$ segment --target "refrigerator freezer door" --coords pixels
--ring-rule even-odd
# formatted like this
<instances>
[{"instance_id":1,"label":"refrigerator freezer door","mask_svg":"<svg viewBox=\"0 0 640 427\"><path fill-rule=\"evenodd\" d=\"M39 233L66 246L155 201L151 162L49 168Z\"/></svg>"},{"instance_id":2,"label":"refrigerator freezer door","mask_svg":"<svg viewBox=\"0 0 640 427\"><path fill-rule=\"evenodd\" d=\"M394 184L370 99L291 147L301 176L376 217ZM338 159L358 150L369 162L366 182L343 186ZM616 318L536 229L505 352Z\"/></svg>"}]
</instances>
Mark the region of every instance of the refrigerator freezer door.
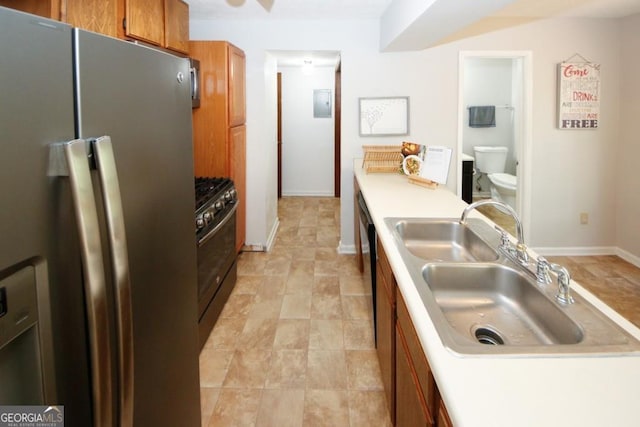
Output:
<instances>
[{"instance_id":1,"label":"refrigerator freezer door","mask_svg":"<svg viewBox=\"0 0 640 427\"><path fill-rule=\"evenodd\" d=\"M49 145L74 139L74 114L71 28L63 24L0 7L0 95L0 201L0 278L4 278L23 268L33 268L39 312L46 309L47 315L39 314L39 330L44 378L44 402L23 400L22 404L64 404L66 412L74 414L68 425L91 425L91 390L89 384L81 265L79 261L76 230L67 178L48 177ZM59 387L53 381L54 361ZM45 329L42 323L47 318L52 320ZM66 387L63 378L70 384Z\"/></svg>"},{"instance_id":2,"label":"refrigerator freezer door","mask_svg":"<svg viewBox=\"0 0 640 427\"><path fill-rule=\"evenodd\" d=\"M200 421L198 361L197 296L197 270L194 225L195 200L191 127L191 104L188 60L143 47L79 30L74 30L79 137L87 139L104 135L110 135L117 170L126 233L130 273L134 343L134 425L163 425L198 426Z\"/></svg>"}]
</instances>

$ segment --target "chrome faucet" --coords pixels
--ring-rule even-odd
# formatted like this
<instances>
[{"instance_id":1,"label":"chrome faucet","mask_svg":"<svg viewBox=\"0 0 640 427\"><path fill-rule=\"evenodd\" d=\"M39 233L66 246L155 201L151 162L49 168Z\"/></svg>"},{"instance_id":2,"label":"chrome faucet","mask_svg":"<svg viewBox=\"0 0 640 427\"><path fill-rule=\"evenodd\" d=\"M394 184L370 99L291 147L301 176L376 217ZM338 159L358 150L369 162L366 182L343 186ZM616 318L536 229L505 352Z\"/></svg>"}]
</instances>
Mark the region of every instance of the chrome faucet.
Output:
<instances>
[{"instance_id":1,"label":"chrome faucet","mask_svg":"<svg viewBox=\"0 0 640 427\"><path fill-rule=\"evenodd\" d=\"M570 293L570 283L571 279L570 274L566 268L560 265L556 264L550 264L551 271L556 272L557 276L558 286L558 292L556 296L556 300L561 304L566 305L574 303L574 300Z\"/></svg>"},{"instance_id":2,"label":"chrome faucet","mask_svg":"<svg viewBox=\"0 0 640 427\"><path fill-rule=\"evenodd\" d=\"M543 256L538 256L536 263L536 279L537 283L546 285L551 283L551 279L549 273L551 264Z\"/></svg>"},{"instance_id":3,"label":"chrome faucet","mask_svg":"<svg viewBox=\"0 0 640 427\"><path fill-rule=\"evenodd\" d=\"M460 220L460 224L465 224L468 215L472 210L484 205L493 205L512 216L515 221L517 243L515 248L512 247L507 232L496 226L496 228L501 234L501 242L500 247L506 254L515 258L517 262L524 266L528 267L529 257L526 246L524 242L524 238L522 224L517 214L513 208L506 203L490 199L484 199L473 203L466 207L462 213Z\"/></svg>"}]
</instances>

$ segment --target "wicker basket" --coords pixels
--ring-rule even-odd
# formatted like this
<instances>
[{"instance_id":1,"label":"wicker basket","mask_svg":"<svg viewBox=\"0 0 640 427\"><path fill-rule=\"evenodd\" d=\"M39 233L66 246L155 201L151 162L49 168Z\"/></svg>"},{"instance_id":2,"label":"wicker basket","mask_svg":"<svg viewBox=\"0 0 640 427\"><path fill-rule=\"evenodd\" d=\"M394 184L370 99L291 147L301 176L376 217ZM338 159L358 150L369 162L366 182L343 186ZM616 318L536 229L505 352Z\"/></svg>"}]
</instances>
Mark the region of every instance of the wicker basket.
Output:
<instances>
[{"instance_id":1,"label":"wicker basket","mask_svg":"<svg viewBox=\"0 0 640 427\"><path fill-rule=\"evenodd\" d=\"M363 165L362 166L366 173L396 173L400 170L403 158L400 145L363 145L364 156Z\"/></svg>"}]
</instances>

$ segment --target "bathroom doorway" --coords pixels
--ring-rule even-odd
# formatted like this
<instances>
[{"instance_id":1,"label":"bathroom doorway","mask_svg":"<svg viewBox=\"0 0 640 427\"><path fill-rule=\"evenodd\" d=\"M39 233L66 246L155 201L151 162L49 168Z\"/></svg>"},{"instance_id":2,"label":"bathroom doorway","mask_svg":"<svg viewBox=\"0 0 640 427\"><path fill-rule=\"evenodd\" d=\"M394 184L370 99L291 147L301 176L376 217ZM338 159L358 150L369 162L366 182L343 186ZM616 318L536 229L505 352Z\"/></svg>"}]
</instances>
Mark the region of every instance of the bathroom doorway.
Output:
<instances>
[{"instance_id":1,"label":"bathroom doorway","mask_svg":"<svg viewBox=\"0 0 640 427\"><path fill-rule=\"evenodd\" d=\"M475 158L474 147L506 147L506 159L503 170L498 171L501 175L491 174L490 180L487 173L480 173L477 164L474 164L475 174L472 181L474 199L491 197L500 199L509 204L515 209L523 223L526 235L530 229L531 142L532 60L531 51L461 51L459 58L459 84L458 159L462 160ZM484 213L509 231L513 232L513 222L496 211L490 209ZM462 162L458 168L458 194L462 194ZM478 121L478 114L485 116Z\"/></svg>"}]
</instances>

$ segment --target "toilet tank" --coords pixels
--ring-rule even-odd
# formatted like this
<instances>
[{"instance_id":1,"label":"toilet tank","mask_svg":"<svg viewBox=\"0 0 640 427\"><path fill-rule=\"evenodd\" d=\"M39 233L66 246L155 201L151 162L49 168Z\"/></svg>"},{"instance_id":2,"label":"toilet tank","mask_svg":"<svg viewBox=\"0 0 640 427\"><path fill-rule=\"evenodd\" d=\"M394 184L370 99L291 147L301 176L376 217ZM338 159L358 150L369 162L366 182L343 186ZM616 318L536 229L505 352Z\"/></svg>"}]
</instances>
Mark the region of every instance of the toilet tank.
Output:
<instances>
[{"instance_id":1,"label":"toilet tank","mask_svg":"<svg viewBox=\"0 0 640 427\"><path fill-rule=\"evenodd\" d=\"M475 167L481 172L486 174L493 173L503 172L505 171L508 148L504 146L474 146Z\"/></svg>"}]
</instances>

